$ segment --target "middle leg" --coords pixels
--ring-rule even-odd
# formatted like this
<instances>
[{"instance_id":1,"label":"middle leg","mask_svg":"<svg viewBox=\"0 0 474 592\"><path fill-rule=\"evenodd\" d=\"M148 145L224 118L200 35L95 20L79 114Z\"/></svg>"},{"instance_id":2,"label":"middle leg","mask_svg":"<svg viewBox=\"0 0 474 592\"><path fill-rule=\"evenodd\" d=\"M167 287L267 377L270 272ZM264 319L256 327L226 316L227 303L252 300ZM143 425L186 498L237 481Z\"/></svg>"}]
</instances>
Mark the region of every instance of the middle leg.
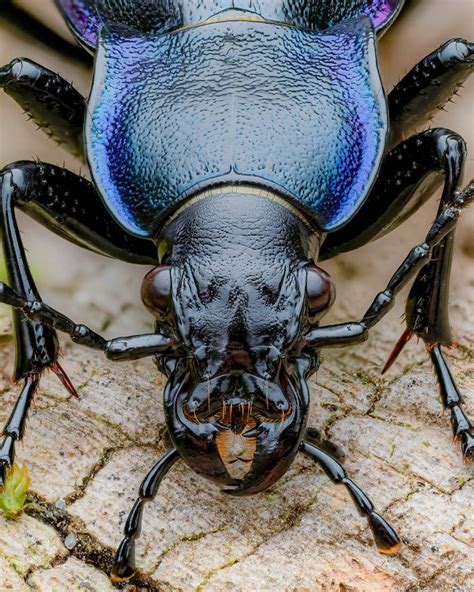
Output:
<instances>
[{"instance_id":1,"label":"middle leg","mask_svg":"<svg viewBox=\"0 0 474 592\"><path fill-rule=\"evenodd\" d=\"M433 129L416 135L393 148L384 159L379 176L364 206L346 227L330 235L323 247L321 258L327 258L339 253L352 250L388 233L399 225L431 197L444 180L444 186L438 214L454 203L459 192L466 152L462 138L449 130ZM448 314L449 283L454 237L454 228L433 250L430 263L421 269L413 285L406 303L407 327L390 355L383 372L388 369L410 338L415 334L422 338L426 344L438 379L443 406L450 409L454 437L461 440L463 453L466 461L474 456L474 440L471 423L462 410L462 398L443 356L440 346L449 346L453 343ZM442 108L474 69L474 44L453 38L416 65L392 91L388 97L391 133L391 146L405 136L412 127L426 122L437 108Z\"/></svg>"}]
</instances>

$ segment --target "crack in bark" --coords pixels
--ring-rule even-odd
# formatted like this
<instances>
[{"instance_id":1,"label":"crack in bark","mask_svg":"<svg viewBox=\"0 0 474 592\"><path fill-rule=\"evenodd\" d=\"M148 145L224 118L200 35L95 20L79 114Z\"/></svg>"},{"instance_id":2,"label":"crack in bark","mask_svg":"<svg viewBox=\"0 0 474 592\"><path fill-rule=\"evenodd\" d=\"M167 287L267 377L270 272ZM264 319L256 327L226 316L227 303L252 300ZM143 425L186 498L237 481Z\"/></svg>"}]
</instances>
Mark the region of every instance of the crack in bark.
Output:
<instances>
[{"instance_id":1,"label":"crack in bark","mask_svg":"<svg viewBox=\"0 0 474 592\"><path fill-rule=\"evenodd\" d=\"M447 569L449 569L455 562L457 558L453 558L451 562L448 565L444 564L436 569L433 573L423 578L419 578L417 582L409 585L404 590L404 592L421 592L425 590L430 590L429 585L440 575Z\"/></svg>"},{"instance_id":2,"label":"crack in bark","mask_svg":"<svg viewBox=\"0 0 474 592\"><path fill-rule=\"evenodd\" d=\"M110 575L115 551L101 544L94 536L87 532L85 524L79 519L70 515L65 511L58 509L52 504L43 500L36 496L30 496L24 510L26 514L52 527L58 534L63 541L68 534L74 533L77 538L77 543L72 549L68 549L69 553L65 555L66 561L69 556L73 556L82 561L93 566L106 574ZM160 583L138 570L133 580L134 585L142 588L147 592L161 592ZM123 589L126 583L121 584L113 583L118 589Z\"/></svg>"},{"instance_id":3,"label":"crack in bark","mask_svg":"<svg viewBox=\"0 0 474 592\"><path fill-rule=\"evenodd\" d=\"M86 494L87 487L93 480L98 473L109 461L113 455L121 451L137 448L142 449L149 449L155 452L157 452L164 437L162 433L156 444L139 444L132 442L128 442L123 445L111 446L104 449L99 459L91 468L75 491L64 497L64 501L69 505L81 498Z\"/></svg>"},{"instance_id":4,"label":"crack in bark","mask_svg":"<svg viewBox=\"0 0 474 592\"><path fill-rule=\"evenodd\" d=\"M35 589L28 581L33 574L39 571L53 568L66 563L69 556L66 552L66 554L61 553L57 553L51 560L47 565L39 565L30 567L27 571L23 578L25 582L30 588Z\"/></svg>"},{"instance_id":5,"label":"crack in bark","mask_svg":"<svg viewBox=\"0 0 474 592\"><path fill-rule=\"evenodd\" d=\"M189 535L184 536L175 540L173 544L163 550L163 551L158 557L156 562L151 569L153 573L157 570L167 555L174 550L179 547L181 543L196 541L200 540L205 537L216 533L225 531L228 527L225 525L224 526L214 529L207 531L203 531Z\"/></svg>"},{"instance_id":6,"label":"crack in bark","mask_svg":"<svg viewBox=\"0 0 474 592\"><path fill-rule=\"evenodd\" d=\"M195 589L195 592L202 592L204 587L212 577L221 571L238 563L243 559L246 559L249 555L241 557L243 558L235 559L231 560L212 570L207 573L203 579L198 585Z\"/></svg>"}]
</instances>

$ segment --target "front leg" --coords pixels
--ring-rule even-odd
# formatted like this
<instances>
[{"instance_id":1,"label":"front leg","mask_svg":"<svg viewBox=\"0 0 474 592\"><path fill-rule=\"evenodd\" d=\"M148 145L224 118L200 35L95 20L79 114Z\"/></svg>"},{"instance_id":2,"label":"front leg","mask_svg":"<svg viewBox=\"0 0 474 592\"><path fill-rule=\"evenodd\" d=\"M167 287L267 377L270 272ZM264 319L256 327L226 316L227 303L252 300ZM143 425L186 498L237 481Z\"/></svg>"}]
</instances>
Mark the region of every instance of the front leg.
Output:
<instances>
[{"instance_id":1,"label":"front leg","mask_svg":"<svg viewBox=\"0 0 474 592\"><path fill-rule=\"evenodd\" d=\"M452 196L448 204L446 202L425 238L425 242L413 248L388 283L386 289L377 295L360 321L313 328L305 336L306 347L310 350L323 348L344 346L359 343L367 339L369 330L383 318L393 306L395 297L405 285L417 275L423 278L423 270L429 267L437 247L449 234L453 232L462 209L474 201L474 180L465 190ZM439 380L444 405L450 409L454 437L460 440L463 454L466 461L471 459L474 454L474 438L471 424L461 408L462 399L443 358L437 342L431 346L430 354ZM395 349L395 354L389 359L388 366L412 334L410 326Z\"/></svg>"},{"instance_id":2,"label":"front leg","mask_svg":"<svg viewBox=\"0 0 474 592\"><path fill-rule=\"evenodd\" d=\"M7 166L0 174L0 232L9 283L17 297L24 301L41 302L40 296L30 272L15 215L15 207L21 209L65 238L98 252L136 263L156 263L156 249L152 242L138 239L127 234L111 217L94 188L89 182L61 168L42 163L22 162ZM15 444L23 435L25 419L42 373L49 367L53 370L71 394L75 395L75 389L58 362L58 342L54 328L37 319L29 318L21 311L15 311L13 315L16 347L14 378L23 384L18 400L3 432L4 439L0 446L0 489L5 480L6 468L13 464Z\"/></svg>"},{"instance_id":3,"label":"front leg","mask_svg":"<svg viewBox=\"0 0 474 592\"><path fill-rule=\"evenodd\" d=\"M0 301L17 309L29 320L37 321L48 327L68 334L72 341L81 345L104 352L107 358L113 361L129 361L160 354L170 353L177 342L175 338L155 333L120 337L108 340L95 332L85 325L76 323L61 313L39 300L26 300L4 283L0 281Z\"/></svg>"}]
</instances>

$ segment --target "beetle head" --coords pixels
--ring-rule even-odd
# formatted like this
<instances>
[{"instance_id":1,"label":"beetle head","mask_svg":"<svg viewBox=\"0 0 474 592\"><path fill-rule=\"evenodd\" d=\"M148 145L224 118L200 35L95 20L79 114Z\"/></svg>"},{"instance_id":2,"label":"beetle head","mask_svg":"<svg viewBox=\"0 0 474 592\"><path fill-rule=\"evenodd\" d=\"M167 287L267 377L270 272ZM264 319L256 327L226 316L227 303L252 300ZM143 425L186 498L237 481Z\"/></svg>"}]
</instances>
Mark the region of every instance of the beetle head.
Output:
<instances>
[{"instance_id":1,"label":"beetle head","mask_svg":"<svg viewBox=\"0 0 474 592\"><path fill-rule=\"evenodd\" d=\"M172 253L146 276L142 288L142 298L147 307L157 318L160 331L163 327L180 344L172 354L161 357L160 368L170 377L165 392L166 419L173 443L189 466L206 477L231 487L230 492L238 494L254 493L270 486L287 470L297 452L305 430L308 405L306 378L317 366L317 355L305 349L304 334L318 321L334 300L334 287L327 273L308 261L308 232L301 222L277 204L254 196L220 194L218 200L205 201L189 215L187 225L181 225L179 217L169 234L173 241ZM216 233L216 218L226 230L225 234ZM264 219L271 230L257 227ZM232 200L238 199L239 209Z\"/></svg>"},{"instance_id":2,"label":"beetle head","mask_svg":"<svg viewBox=\"0 0 474 592\"><path fill-rule=\"evenodd\" d=\"M240 308L237 288L224 291L226 304L220 301L217 289L210 300L196 299L196 292L189 293L178 288L190 284L182 279L189 271L164 265L154 269L146 276L142 286L142 297L146 307L157 316L170 314L175 320L178 315L180 322L175 321L175 330L181 328L180 340L185 346L163 362L163 369L169 376L164 398L167 424L171 438L184 461L195 471L212 480L228 486L227 492L235 494L250 494L266 489L283 475L295 457L305 430L308 405L306 377L315 367L315 357L304 352L301 337L303 328L325 311L334 299L334 287L328 275L314 265L306 265L286 272L275 281L274 305L263 307L262 302L252 304L248 287L244 291ZM283 308L275 303L286 295L281 293L283 283L292 296ZM228 317L219 319L219 309L229 313ZM195 267L192 272L195 283L197 271Z\"/></svg>"}]
</instances>

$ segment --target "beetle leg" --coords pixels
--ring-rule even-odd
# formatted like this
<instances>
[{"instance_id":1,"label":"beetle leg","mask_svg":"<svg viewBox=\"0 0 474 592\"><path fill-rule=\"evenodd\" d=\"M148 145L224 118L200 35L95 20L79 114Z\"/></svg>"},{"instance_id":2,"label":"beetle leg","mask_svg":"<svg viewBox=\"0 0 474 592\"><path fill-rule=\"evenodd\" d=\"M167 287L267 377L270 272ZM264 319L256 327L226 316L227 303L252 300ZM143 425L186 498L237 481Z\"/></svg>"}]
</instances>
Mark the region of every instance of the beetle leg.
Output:
<instances>
[{"instance_id":1,"label":"beetle leg","mask_svg":"<svg viewBox=\"0 0 474 592\"><path fill-rule=\"evenodd\" d=\"M391 136L391 147L396 144L413 129L425 125L437 110L443 108L444 104L456 94L474 67L474 44L461 39L451 39L426 57L409 72L404 77L393 89L388 96Z\"/></svg>"},{"instance_id":2,"label":"beetle leg","mask_svg":"<svg viewBox=\"0 0 474 592\"><path fill-rule=\"evenodd\" d=\"M11 203L8 208L18 208L59 236L77 245L100 254L136 264L158 265L157 249L152 241L135 237L129 234L113 219L92 183L66 169L46 163L21 161L9 165L0 172L0 178L5 196Z\"/></svg>"},{"instance_id":3,"label":"beetle leg","mask_svg":"<svg viewBox=\"0 0 474 592\"><path fill-rule=\"evenodd\" d=\"M319 259L324 260L341 253L351 251L381 237L397 228L431 198L444 181L443 198L446 205L459 187L467 153L463 139L453 131L443 128L435 128L415 135L402 142L385 157L373 188L360 210L346 226L328 235L322 247Z\"/></svg>"},{"instance_id":4,"label":"beetle leg","mask_svg":"<svg viewBox=\"0 0 474 592\"><path fill-rule=\"evenodd\" d=\"M463 411L462 406L462 396L453 378L440 349L439 345L434 345L429 351L432 362L434 366L439 384L443 407L449 409L451 413L451 422L454 440L461 442L461 448L465 461L472 460L474 453L474 436L472 432L473 427L470 421Z\"/></svg>"},{"instance_id":5,"label":"beetle leg","mask_svg":"<svg viewBox=\"0 0 474 592\"><path fill-rule=\"evenodd\" d=\"M333 254L356 248L393 230L426 201L434 193L444 174L444 184L438 215L453 202L459 189L466 157L465 143L459 135L442 128L423 132L403 142L385 158L378 180L366 203L347 227L329 236L323 248ZM438 245L434 246L430 262L420 273L414 284L407 301L407 318L409 330L417 334L430 344L450 345L452 340L447 311L448 290L454 232L454 228ZM402 337L407 340L409 332ZM399 342L398 352L403 343ZM390 361L394 360L396 356L391 356Z\"/></svg>"},{"instance_id":6,"label":"beetle leg","mask_svg":"<svg viewBox=\"0 0 474 592\"><path fill-rule=\"evenodd\" d=\"M40 374L32 372L25 377L22 388L11 414L2 432L3 440L0 445L0 492L7 481L7 469L13 466L15 455L15 443L23 438L25 424L29 409L35 393L39 385L40 378ZM17 512L21 509L20 505L17 509Z\"/></svg>"},{"instance_id":7,"label":"beetle leg","mask_svg":"<svg viewBox=\"0 0 474 592\"><path fill-rule=\"evenodd\" d=\"M86 109L85 99L71 84L55 73L26 58L17 58L5 66L0 68L0 87L21 106L24 111L47 135L66 147L72 154L84 160L83 128Z\"/></svg>"},{"instance_id":8,"label":"beetle leg","mask_svg":"<svg viewBox=\"0 0 474 592\"><path fill-rule=\"evenodd\" d=\"M28 320L22 312L15 311L13 317L16 341L15 380L24 379L24 384L13 411L3 431L4 439L0 447L0 488L5 484L6 468L13 465L15 442L22 437L27 413L33 396L38 386L40 373L57 362L58 352L58 341L54 330L38 322ZM24 298L38 300L40 297L28 267L21 239L14 215L14 211L12 186L4 175L1 179L1 195L0 224L2 240L9 282Z\"/></svg>"},{"instance_id":9,"label":"beetle leg","mask_svg":"<svg viewBox=\"0 0 474 592\"><path fill-rule=\"evenodd\" d=\"M366 517L373 534L379 552L386 554L395 554L400 548L401 542L397 534L391 525L381 516L375 511L374 506L365 493L348 477L344 467L329 454L320 448L304 440L300 446L300 451L309 457L321 466L330 479L335 483L341 483L345 485L349 492L361 516Z\"/></svg>"},{"instance_id":10,"label":"beetle leg","mask_svg":"<svg viewBox=\"0 0 474 592\"><path fill-rule=\"evenodd\" d=\"M140 536L143 512L145 503L154 499L158 491L159 486L162 480L171 467L179 458L177 451L173 448L162 457L153 467L146 476L141 485L139 491L139 496L136 500L130 512L124 527L124 536L116 552L112 569L111 577L113 581L118 582L126 581L132 578L135 572L135 541Z\"/></svg>"},{"instance_id":11,"label":"beetle leg","mask_svg":"<svg viewBox=\"0 0 474 592\"><path fill-rule=\"evenodd\" d=\"M450 182L450 174L448 173L438 216L427 235L425 242L412 249L402 264L392 277L384 291L378 294L362 319L355 323L346 323L324 327L316 327L305 336L307 346L311 349L322 347L341 346L360 342L367 338L369 329L382 319L393 306L396 294L417 274L416 278L407 301L407 318L408 330L402 337L403 341L396 346L396 354L400 352L410 335L415 333L426 342L439 381L442 398L445 406L451 409L451 417L454 436L461 439L461 448L466 461L474 456L474 438L472 432L472 426L460 407L461 397L439 348L441 344L448 345L452 342L447 315L447 306L452 237L461 210L474 200L474 181L462 192L456 192L456 185ZM388 360L391 364L396 356L392 355Z\"/></svg>"},{"instance_id":12,"label":"beetle leg","mask_svg":"<svg viewBox=\"0 0 474 592\"><path fill-rule=\"evenodd\" d=\"M155 262L153 255L155 249L153 244L127 235L110 217L90 183L60 168L36 163L23 162L5 168L0 174L0 227L9 284L13 287L12 294L23 303L33 302L42 307L41 299L29 269L14 212L15 207L19 207L54 229L60 235L89 248L136 262ZM42 372L48 368L52 369L71 393L75 394L74 388L58 363L58 341L54 328L41 320L28 317L24 311L16 310L13 315L16 344L15 379L24 381L18 400L3 433L4 439L0 446L0 488L5 480L6 468L13 464L15 443L23 435L25 419ZM116 343L111 346L111 354L120 357L124 344Z\"/></svg>"}]
</instances>

